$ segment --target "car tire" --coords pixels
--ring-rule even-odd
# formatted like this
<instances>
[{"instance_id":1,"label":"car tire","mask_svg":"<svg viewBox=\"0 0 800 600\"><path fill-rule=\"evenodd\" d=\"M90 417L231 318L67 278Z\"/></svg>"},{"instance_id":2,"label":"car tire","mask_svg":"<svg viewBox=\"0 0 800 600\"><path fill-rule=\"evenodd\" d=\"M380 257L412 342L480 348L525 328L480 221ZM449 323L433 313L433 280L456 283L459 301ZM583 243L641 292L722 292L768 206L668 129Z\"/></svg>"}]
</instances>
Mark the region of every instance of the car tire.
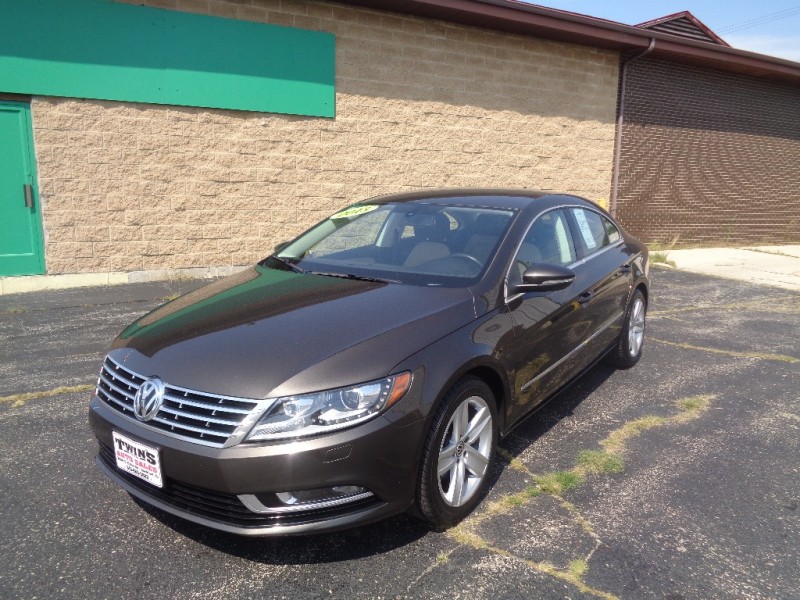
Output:
<instances>
[{"instance_id":1,"label":"car tire","mask_svg":"<svg viewBox=\"0 0 800 600\"><path fill-rule=\"evenodd\" d=\"M627 369L633 367L641 358L644 341L647 304L641 289L636 289L628 305L623 328L619 339L617 343L607 356L608 362L619 369Z\"/></svg>"},{"instance_id":2,"label":"car tire","mask_svg":"<svg viewBox=\"0 0 800 600\"><path fill-rule=\"evenodd\" d=\"M425 443L421 475L417 491L417 514L436 529L445 529L456 524L469 514L481 500L486 491L490 471L495 455L499 429L496 403L493 393L484 381L475 377L467 377L460 380L450 389L435 416Z\"/></svg>"}]
</instances>

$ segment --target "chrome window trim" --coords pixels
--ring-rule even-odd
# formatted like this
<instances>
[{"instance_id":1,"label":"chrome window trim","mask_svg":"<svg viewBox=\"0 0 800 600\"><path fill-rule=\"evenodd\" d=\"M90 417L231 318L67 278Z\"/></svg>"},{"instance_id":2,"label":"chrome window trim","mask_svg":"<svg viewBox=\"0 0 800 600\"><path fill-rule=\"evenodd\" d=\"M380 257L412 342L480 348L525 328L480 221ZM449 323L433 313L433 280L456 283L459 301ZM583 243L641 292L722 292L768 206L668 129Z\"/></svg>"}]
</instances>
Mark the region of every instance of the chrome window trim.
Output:
<instances>
[{"instance_id":1,"label":"chrome window trim","mask_svg":"<svg viewBox=\"0 0 800 600\"><path fill-rule=\"evenodd\" d=\"M568 266L568 268L572 268L574 266L579 266L611 249L617 248L624 244L624 240L621 239L616 242L609 244L586 256Z\"/></svg>"},{"instance_id":2,"label":"chrome window trim","mask_svg":"<svg viewBox=\"0 0 800 600\"><path fill-rule=\"evenodd\" d=\"M555 210L563 209L578 208L588 210L597 214L602 218L609 219L619 231L620 235L620 240L602 247L594 252L574 261L565 266L569 269L573 269L584 264L588 261L596 257L610 249L622 246L625 242L620 226L614 221L595 208L572 204L564 204L555 206L536 216L530 223L521 237L513 253L512 258L508 266L504 280L504 293L505 303L507 304L522 296L526 292L520 292L510 296L508 294L508 288L511 271L515 263L515 259L518 254L525 239L533 225L539 218ZM578 249L573 238L572 242L577 254Z\"/></svg>"},{"instance_id":3,"label":"chrome window trim","mask_svg":"<svg viewBox=\"0 0 800 600\"><path fill-rule=\"evenodd\" d=\"M568 267L577 266L581 265L608 250L614 248L618 247L624 244L624 239L621 228L616 222L605 215L600 211L592 207L580 206L573 205L568 208L577 208L589 211L595 213L603 219L609 220L617 229L621 239L603 246L593 252L578 260Z\"/></svg>"},{"instance_id":4,"label":"chrome window trim","mask_svg":"<svg viewBox=\"0 0 800 600\"><path fill-rule=\"evenodd\" d=\"M581 350L599 335L607 329L624 315L624 311L620 311L609 319L593 334L588 338L582 342L566 355L554 363L549 367L529 381L520 387L520 392L523 392L530 387L537 381L568 360Z\"/></svg>"},{"instance_id":5,"label":"chrome window trim","mask_svg":"<svg viewBox=\"0 0 800 600\"><path fill-rule=\"evenodd\" d=\"M573 204L565 204L556 206L550 208L536 216L529 224L522 236L521 235L513 253L512 258L507 268L504 280L504 292L505 302L508 303L524 294L524 292L518 293L510 297L508 294L508 287L511 271L515 263L516 256L518 255L526 237L530 231L534 223L540 218L552 211L578 206ZM577 260L567 265L567 268L571 268L579 263ZM573 239L573 247L575 245ZM570 237L572 236L570 230ZM577 247L575 249L577 254Z\"/></svg>"}]
</instances>

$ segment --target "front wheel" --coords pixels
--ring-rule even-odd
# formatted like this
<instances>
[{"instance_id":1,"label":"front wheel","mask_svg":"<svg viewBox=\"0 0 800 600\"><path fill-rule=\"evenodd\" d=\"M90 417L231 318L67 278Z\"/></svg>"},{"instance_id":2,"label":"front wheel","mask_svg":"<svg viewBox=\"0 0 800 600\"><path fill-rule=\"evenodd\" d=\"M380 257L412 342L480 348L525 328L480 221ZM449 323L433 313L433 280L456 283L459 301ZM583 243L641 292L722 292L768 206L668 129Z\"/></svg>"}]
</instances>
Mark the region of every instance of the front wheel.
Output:
<instances>
[{"instance_id":1,"label":"front wheel","mask_svg":"<svg viewBox=\"0 0 800 600\"><path fill-rule=\"evenodd\" d=\"M490 389L480 378L468 377L459 381L449 392L433 420L425 445L422 469L417 495L417 508L423 518L436 528L444 528L454 525L468 515L479 503L486 489L489 470L494 458L498 434L498 424L496 402Z\"/></svg>"},{"instance_id":2,"label":"front wheel","mask_svg":"<svg viewBox=\"0 0 800 600\"><path fill-rule=\"evenodd\" d=\"M618 342L608 355L609 362L618 368L625 369L633 367L641 358L645 332L646 304L643 293L638 288L631 298L625 318L625 322Z\"/></svg>"}]
</instances>

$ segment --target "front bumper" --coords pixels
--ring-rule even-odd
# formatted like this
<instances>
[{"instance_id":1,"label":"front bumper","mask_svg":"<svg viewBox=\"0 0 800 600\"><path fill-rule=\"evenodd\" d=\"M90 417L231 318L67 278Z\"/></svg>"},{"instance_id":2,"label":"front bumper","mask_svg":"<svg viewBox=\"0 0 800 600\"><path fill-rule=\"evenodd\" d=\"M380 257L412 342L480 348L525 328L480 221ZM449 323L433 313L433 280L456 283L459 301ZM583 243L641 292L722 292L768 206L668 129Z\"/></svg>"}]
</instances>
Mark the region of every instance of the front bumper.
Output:
<instances>
[{"instance_id":1,"label":"front bumper","mask_svg":"<svg viewBox=\"0 0 800 600\"><path fill-rule=\"evenodd\" d=\"M177 439L148 428L110 408L96 397L90 403L89 420L100 447L97 462L103 472L127 491L146 503L183 518L212 528L243 535L282 535L333 531L371 522L405 511L414 500L421 442L424 438L425 420L401 427L383 416L353 428L306 440L245 444L224 448L209 447ZM361 486L373 494L334 506L274 513L254 512L239 500L239 495L271 495L292 491L313 490L335 486ZM112 436L114 430L159 450L164 487L159 489L117 468L114 456Z\"/></svg>"}]
</instances>

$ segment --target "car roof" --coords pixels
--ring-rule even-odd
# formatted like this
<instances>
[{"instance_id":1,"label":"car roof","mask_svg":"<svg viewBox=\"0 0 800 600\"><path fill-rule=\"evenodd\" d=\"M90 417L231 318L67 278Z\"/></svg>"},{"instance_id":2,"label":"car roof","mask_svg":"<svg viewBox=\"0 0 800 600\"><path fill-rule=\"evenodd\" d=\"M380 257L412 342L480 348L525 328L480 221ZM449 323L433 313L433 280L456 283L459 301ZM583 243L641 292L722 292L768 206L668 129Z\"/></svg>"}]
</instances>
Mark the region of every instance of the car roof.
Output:
<instances>
[{"instance_id":1,"label":"car roof","mask_svg":"<svg viewBox=\"0 0 800 600\"><path fill-rule=\"evenodd\" d=\"M433 189L379 196L365 200L360 204L418 203L448 205L477 206L488 208L511 209L523 209L534 203L549 204L553 202L576 202L581 203L588 202L584 199L574 195L523 189L466 188L462 189Z\"/></svg>"}]
</instances>

